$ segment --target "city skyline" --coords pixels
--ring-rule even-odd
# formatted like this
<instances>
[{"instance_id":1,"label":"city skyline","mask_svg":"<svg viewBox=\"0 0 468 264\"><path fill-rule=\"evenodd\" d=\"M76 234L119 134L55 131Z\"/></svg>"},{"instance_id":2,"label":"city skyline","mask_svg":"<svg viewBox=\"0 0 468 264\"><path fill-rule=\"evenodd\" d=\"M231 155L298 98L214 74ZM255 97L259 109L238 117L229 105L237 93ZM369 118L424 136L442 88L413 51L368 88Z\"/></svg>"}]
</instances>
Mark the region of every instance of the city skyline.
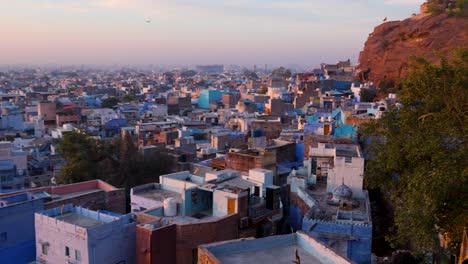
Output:
<instances>
[{"instance_id":1,"label":"city skyline","mask_svg":"<svg viewBox=\"0 0 468 264\"><path fill-rule=\"evenodd\" d=\"M0 65L27 64L100 64L104 65L121 64L157 65L220 64L261 65L266 64L281 65L286 64L309 65L346 59L356 62L359 54L369 33L386 17L390 20L399 20L418 12L422 0L409 0L353 1L333 0L323 4L319 1L301 1L264 0L231 2L208 0L201 3L197 1L99 0L68 1L64 0L36 0L14 1L0 0L3 7L0 11L0 25L0 34L9 37L3 38L0 51Z\"/></svg>"}]
</instances>

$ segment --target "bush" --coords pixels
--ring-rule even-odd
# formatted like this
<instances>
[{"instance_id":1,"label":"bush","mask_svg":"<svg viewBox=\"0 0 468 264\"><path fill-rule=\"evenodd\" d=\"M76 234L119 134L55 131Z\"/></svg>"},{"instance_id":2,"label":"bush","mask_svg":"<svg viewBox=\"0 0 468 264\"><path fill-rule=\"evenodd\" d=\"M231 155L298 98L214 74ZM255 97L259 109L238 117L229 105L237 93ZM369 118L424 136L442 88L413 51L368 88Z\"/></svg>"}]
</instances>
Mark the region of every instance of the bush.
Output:
<instances>
[{"instance_id":1,"label":"bush","mask_svg":"<svg viewBox=\"0 0 468 264\"><path fill-rule=\"evenodd\" d=\"M444 12L444 9L439 0L429 0L427 3L427 9L430 14L434 15L438 15Z\"/></svg>"}]
</instances>

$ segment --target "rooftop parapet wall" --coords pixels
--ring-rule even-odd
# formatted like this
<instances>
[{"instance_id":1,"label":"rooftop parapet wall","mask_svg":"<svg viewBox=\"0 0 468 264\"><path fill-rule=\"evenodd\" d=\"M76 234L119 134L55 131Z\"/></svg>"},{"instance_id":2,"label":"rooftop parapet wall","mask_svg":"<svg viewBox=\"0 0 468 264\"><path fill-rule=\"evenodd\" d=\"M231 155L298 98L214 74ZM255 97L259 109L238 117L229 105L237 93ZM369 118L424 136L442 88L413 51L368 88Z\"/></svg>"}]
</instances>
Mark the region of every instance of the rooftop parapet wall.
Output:
<instances>
[{"instance_id":1,"label":"rooftop parapet wall","mask_svg":"<svg viewBox=\"0 0 468 264\"><path fill-rule=\"evenodd\" d=\"M103 181L99 180L92 180L78 183L56 186L52 186L42 187L24 190L10 193L6 194L0 194L0 197L3 197L27 192L29 193L42 192L46 192L50 194L64 194L74 192L78 192L87 190L92 189L99 189L107 192L108 191L121 190Z\"/></svg>"},{"instance_id":2,"label":"rooftop parapet wall","mask_svg":"<svg viewBox=\"0 0 468 264\"><path fill-rule=\"evenodd\" d=\"M324 147L319 143L319 147L318 148L310 147L309 152L309 156L328 157L335 157L336 155L336 149L332 148L333 149L328 149Z\"/></svg>"},{"instance_id":3,"label":"rooftop parapet wall","mask_svg":"<svg viewBox=\"0 0 468 264\"><path fill-rule=\"evenodd\" d=\"M117 217L79 207L73 207L70 203L62 207L58 207L42 211L43 212L36 213L35 217L36 223L44 224L51 228L61 230L69 233L78 235L84 238L89 237L93 237L95 238L105 236L126 225L134 226L137 224L132 222L130 214ZM68 213L75 213L81 216L90 218L101 221L104 223L88 228L82 227L56 218L56 217Z\"/></svg>"},{"instance_id":4,"label":"rooftop parapet wall","mask_svg":"<svg viewBox=\"0 0 468 264\"><path fill-rule=\"evenodd\" d=\"M330 221L324 221L304 218L303 221L302 230L308 234L316 238L323 243L332 243L337 240L347 241L347 248L353 250L348 250L347 257L358 263L371 263L372 230L372 224L361 224L341 223Z\"/></svg>"},{"instance_id":5,"label":"rooftop parapet wall","mask_svg":"<svg viewBox=\"0 0 468 264\"><path fill-rule=\"evenodd\" d=\"M93 211L85 208L79 207L74 207L70 204L67 204L62 207L58 207L42 211L38 213L38 214L46 216L53 218L67 213L74 213L87 217L102 221L102 222L107 223L118 220L118 219L123 218L127 218L126 216L118 217L107 214L101 213L98 211Z\"/></svg>"},{"instance_id":6,"label":"rooftop parapet wall","mask_svg":"<svg viewBox=\"0 0 468 264\"><path fill-rule=\"evenodd\" d=\"M305 249L314 256L319 259L324 263L343 264L349 264L353 262L345 257L339 255L334 251L324 244L304 233L300 231L296 233L297 242L299 246Z\"/></svg>"},{"instance_id":7,"label":"rooftop parapet wall","mask_svg":"<svg viewBox=\"0 0 468 264\"><path fill-rule=\"evenodd\" d=\"M22 193L20 194L7 196L0 198L0 208L14 204L26 202L33 200L35 198L30 194L26 193Z\"/></svg>"},{"instance_id":8,"label":"rooftop parapet wall","mask_svg":"<svg viewBox=\"0 0 468 264\"><path fill-rule=\"evenodd\" d=\"M341 222L339 217L337 221L333 220L328 220L313 218L315 211L317 208L315 204L310 209L306 214L303 221L310 221L315 222L343 224L362 225L372 225L371 213L371 209L367 190L363 190L365 204L360 206L364 206L364 212L358 212L348 211L337 209L336 216L342 216L343 218ZM302 197L298 195L304 202L309 201L316 203L315 199L308 194L304 191ZM350 216L352 213L356 216L353 221L349 220L345 220L344 217ZM303 197L305 197L305 201Z\"/></svg>"},{"instance_id":9,"label":"rooftop parapet wall","mask_svg":"<svg viewBox=\"0 0 468 264\"><path fill-rule=\"evenodd\" d=\"M131 188L130 193L131 197L133 195L137 195L137 194L145 192L149 190L157 189L161 189L160 186L160 184L156 183L150 183L146 184L138 186Z\"/></svg>"},{"instance_id":10,"label":"rooftop parapet wall","mask_svg":"<svg viewBox=\"0 0 468 264\"><path fill-rule=\"evenodd\" d=\"M87 236L87 229L79 226L55 219L52 215L55 215L60 213L61 208L57 208L57 210L53 209L50 209L41 213L35 213L35 223L36 227L41 226L45 226L51 229L57 230L61 230L61 232L68 233L74 236L80 237L86 240ZM66 205L63 210L70 212L72 209L72 205ZM40 237L36 238L40 240ZM37 229L36 232L37 234Z\"/></svg>"},{"instance_id":11,"label":"rooftop parapet wall","mask_svg":"<svg viewBox=\"0 0 468 264\"><path fill-rule=\"evenodd\" d=\"M249 252L260 251L282 247L288 247L293 246L297 243L300 247L316 258L322 263L339 264L348 264L353 262L339 255L322 243L300 231L294 234L267 237L259 239L248 238L248 239L235 240L227 241L200 246L201 251L206 257L206 259L211 261L210 263L221 263L218 258L225 255L240 254Z\"/></svg>"},{"instance_id":12,"label":"rooftop parapet wall","mask_svg":"<svg viewBox=\"0 0 468 264\"><path fill-rule=\"evenodd\" d=\"M301 198L310 208L314 207L315 205L316 204L314 199L309 195L307 193L302 187L298 187L297 190L297 196Z\"/></svg>"},{"instance_id":13,"label":"rooftop parapet wall","mask_svg":"<svg viewBox=\"0 0 468 264\"><path fill-rule=\"evenodd\" d=\"M162 189L173 191L177 191L177 192L181 193L180 191L196 187L203 182L197 183L191 182L192 178L194 179L192 180L201 181L195 177L192 177L192 176L189 171L184 171L182 172L174 173L160 176L160 184L162 185Z\"/></svg>"}]
</instances>

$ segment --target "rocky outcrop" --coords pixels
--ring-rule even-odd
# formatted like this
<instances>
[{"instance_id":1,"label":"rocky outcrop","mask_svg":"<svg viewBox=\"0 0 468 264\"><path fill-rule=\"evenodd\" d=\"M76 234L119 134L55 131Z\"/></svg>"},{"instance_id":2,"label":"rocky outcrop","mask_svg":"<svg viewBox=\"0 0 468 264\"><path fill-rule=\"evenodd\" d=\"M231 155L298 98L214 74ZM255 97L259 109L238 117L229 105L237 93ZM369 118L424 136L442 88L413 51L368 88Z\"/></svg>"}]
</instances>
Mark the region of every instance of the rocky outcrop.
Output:
<instances>
[{"instance_id":1,"label":"rocky outcrop","mask_svg":"<svg viewBox=\"0 0 468 264\"><path fill-rule=\"evenodd\" d=\"M457 47L468 47L468 19L463 17L451 17L444 13L439 15L417 15L402 21L393 21L384 23L376 27L369 36L359 57L359 68L360 72L359 77L363 80L372 81L378 85L382 83L391 81L396 82L407 76L411 59L413 57L423 57L432 62L437 62L439 58L437 54L447 55L452 50Z\"/></svg>"}]
</instances>

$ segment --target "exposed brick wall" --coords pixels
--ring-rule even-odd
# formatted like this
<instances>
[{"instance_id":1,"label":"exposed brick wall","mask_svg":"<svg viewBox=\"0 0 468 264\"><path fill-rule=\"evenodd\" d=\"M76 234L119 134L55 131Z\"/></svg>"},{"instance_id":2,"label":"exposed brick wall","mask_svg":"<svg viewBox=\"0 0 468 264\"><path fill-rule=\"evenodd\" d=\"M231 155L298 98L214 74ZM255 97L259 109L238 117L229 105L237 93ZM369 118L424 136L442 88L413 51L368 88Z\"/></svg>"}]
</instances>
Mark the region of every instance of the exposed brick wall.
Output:
<instances>
[{"instance_id":1,"label":"exposed brick wall","mask_svg":"<svg viewBox=\"0 0 468 264\"><path fill-rule=\"evenodd\" d=\"M118 213L125 214L126 212L126 196L125 189L119 189L117 190L105 192L105 208L106 210Z\"/></svg>"},{"instance_id":2,"label":"exposed brick wall","mask_svg":"<svg viewBox=\"0 0 468 264\"><path fill-rule=\"evenodd\" d=\"M76 197L54 201L45 204L45 209L48 209L61 206L62 204L66 204L70 203L76 206L79 206L93 210L106 210L111 211L117 213L125 214L125 189L119 189L110 192L98 191Z\"/></svg>"},{"instance_id":3,"label":"exposed brick wall","mask_svg":"<svg viewBox=\"0 0 468 264\"><path fill-rule=\"evenodd\" d=\"M305 215L310 209L310 207L296 194L291 192L290 195L290 204L296 206L300 209L302 215Z\"/></svg>"},{"instance_id":4,"label":"exposed brick wall","mask_svg":"<svg viewBox=\"0 0 468 264\"><path fill-rule=\"evenodd\" d=\"M239 216L235 214L226 217L216 222L196 223L193 224L177 225L176 246L176 254L177 258L176 263L183 264L192 263L193 255L193 249L196 249L200 245L227 240L236 239L238 238L238 230Z\"/></svg>"},{"instance_id":5,"label":"exposed brick wall","mask_svg":"<svg viewBox=\"0 0 468 264\"><path fill-rule=\"evenodd\" d=\"M276 155L276 159L278 163L285 161L293 161L295 158L295 149L296 147L294 143L290 143L292 144L288 144L281 146L277 147L270 151L272 151Z\"/></svg>"},{"instance_id":6,"label":"exposed brick wall","mask_svg":"<svg viewBox=\"0 0 468 264\"><path fill-rule=\"evenodd\" d=\"M150 230L141 226L137 226L136 231L136 263L141 264L176 263L176 225L170 225L154 230Z\"/></svg>"},{"instance_id":7,"label":"exposed brick wall","mask_svg":"<svg viewBox=\"0 0 468 264\"><path fill-rule=\"evenodd\" d=\"M68 204L70 203L76 206L80 206L92 210L100 210L105 209L105 192L103 191L97 191L85 195L71 198L67 199L62 199L57 201L53 201L45 204L45 209L56 208L54 207L59 207L64 204Z\"/></svg>"},{"instance_id":8,"label":"exposed brick wall","mask_svg":"<svg viewBox=\"0 0 468 264\"><path fill-rule=\"evenodd\" d=\"M227 152L225 160L225 168L242 171L248 171L254 168L262 168L271 170L276 171L276 157L273 153L269 152L265 153L262 155L251 155L239 153L231 152Z\"/></svg>"},{"instance_id":9,"label":"exposed brick wall","mask_svg":"<svg viewBox=\"0 0 468 264\"><path fill-rule=\"evenodd\" d=\"M248 196L243 196L245 197L239 197L238 200L238 210L239 218L245 217L247 216L248 208Z\"/></svg>"},{"instance_id":10,"label":"exposed brick wall","mask_svg":"<svg viewBox=\"0 0 468 264\"><path fill-rule=\"evenodd\" d=\"M151 241L152 246L151 249L151 264L168 263L176 263L176 234L177 230L176 225L170 225L165 227L154 230L152 234Z\"/></svg>"},{"instance_id":11,"label":"exposed brick wall","mask_svg":"<svg viewBox=\"0 0 468 264\"><path fill-rule=\"evenodd\" d=\"M263 133L264 137L265 135L267 139L275 139L279 137L282 130L282 126L281 122L272 121L268 122L258 121L252 121L251 126L251 130L257 129L261 129Z\"/></svg>"},{"instance_id":12,"label":"exposed brick wall","mask_svg":"<svg viewBox=\"0 0 468 264\"><path fill-rule=\"evenodd\" d=\"M137 214L136 215L136 221L140 223L145 223L155 221L159 219L159 217L157 217L147 214L143 213L139 213Z\"/></svg>"},{"instance_id":13,"label":"exposed brick wall","mask_svg":"<svg viewBox=\"0 0 468 264\"><path fill-rule=\"evenodd\" d=\"M140 226L136 226L136 263L141 264L150 264L151 262L151 234L152 234L151 230L149 230Z\"/></svg>"}]
</instances>

